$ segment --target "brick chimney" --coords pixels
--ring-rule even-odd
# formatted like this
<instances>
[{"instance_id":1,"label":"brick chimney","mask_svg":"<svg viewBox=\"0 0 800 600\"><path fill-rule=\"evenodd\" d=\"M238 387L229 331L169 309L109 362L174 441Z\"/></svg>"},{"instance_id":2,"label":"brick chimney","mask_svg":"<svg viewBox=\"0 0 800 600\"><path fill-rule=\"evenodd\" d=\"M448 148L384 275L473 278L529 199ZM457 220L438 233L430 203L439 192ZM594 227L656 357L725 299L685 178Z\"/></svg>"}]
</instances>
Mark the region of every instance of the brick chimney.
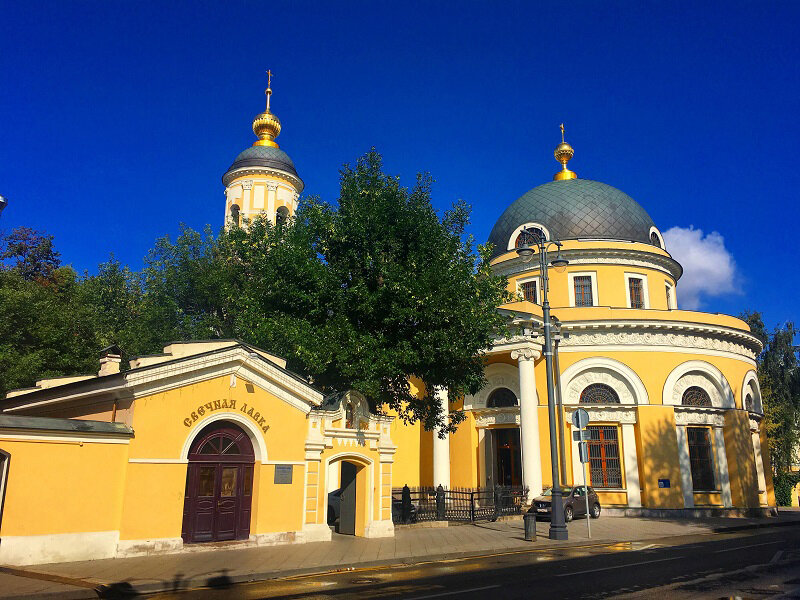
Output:
<instances>
[{"instance_id":1,"label":"brick chimney","mask_svg":"<svg viewBox=\"0 0 800 600\"><path fill-rule=\"evenodd\" d=\"M116 345L111 345L100 351L100 368L98 372L98 376L103 376L115 374L120 372L121 354L120 348Z\"/></svg>"}]
</instances>

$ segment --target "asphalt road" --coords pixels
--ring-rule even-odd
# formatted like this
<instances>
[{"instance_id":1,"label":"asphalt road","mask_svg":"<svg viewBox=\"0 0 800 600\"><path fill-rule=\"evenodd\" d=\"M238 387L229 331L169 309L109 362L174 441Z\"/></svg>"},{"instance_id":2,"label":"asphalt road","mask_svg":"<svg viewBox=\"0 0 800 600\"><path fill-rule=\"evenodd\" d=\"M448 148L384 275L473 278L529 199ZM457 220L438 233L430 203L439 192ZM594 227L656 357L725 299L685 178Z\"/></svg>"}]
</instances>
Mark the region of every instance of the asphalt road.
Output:
<instances>
[{"instance_id":1,"label":"asphalt road","mask_svg":"<svg viewBox=\"0 0 800 600\"><path fill-rule=\"evenodd\" d=\"M465 559L330 573L227 586L222 581L220 589L204 589L157 595L158 599L259 599L264 598L333 599L344 598L365 599L402 598L408 600L443 598L528 598L545 594L558 598L607 598L698 579L713 574L726 573L757 564L780 564L792 574L796 562L796 577L800 578L800 525L743 531L732 533L675 537L639 542L529 551ZM720 589L715 589L707 598L720 598Z\"/></svg>"}]
</instances>

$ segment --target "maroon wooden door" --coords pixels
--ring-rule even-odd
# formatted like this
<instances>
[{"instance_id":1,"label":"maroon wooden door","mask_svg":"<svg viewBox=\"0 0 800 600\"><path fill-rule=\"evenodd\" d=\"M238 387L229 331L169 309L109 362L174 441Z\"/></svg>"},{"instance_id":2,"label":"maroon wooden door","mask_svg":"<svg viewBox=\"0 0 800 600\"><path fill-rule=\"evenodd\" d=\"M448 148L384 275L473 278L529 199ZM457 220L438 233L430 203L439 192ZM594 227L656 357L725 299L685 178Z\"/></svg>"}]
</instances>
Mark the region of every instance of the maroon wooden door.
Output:
<instances>
[{"instance_id":1,"label":"maroon wooden door","mask_svg":"<svg viewBox=\"0 0 800 600\"><path fill-rule=\"evenodd\" d=\"M254 456L252 445L247 435L235 425L222 422L208 426L198 435L190 450L185 493L182 536L186 543L247 539L249 535L251 508Z\"/></svg>"}]
</instances>

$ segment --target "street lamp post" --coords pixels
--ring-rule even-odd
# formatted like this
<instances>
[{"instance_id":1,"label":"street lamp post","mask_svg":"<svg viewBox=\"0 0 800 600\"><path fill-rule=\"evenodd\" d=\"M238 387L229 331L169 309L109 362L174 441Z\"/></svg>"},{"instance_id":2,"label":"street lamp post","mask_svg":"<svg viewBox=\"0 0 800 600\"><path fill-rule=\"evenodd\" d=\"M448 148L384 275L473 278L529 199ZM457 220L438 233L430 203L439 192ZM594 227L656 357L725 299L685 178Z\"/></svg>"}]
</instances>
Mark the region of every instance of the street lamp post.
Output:
<instances>
[{"instance_id":1,"label":"street lamp post","mask_svg":"<svg viewBox=\"0 0 800 600\"><path fill-rule=\"evenodd\" d=\"M565 267L569 262L560 255L561 242L555 241L547 241L540 229L531 230L525 228L522 232L521 244L516 250L523 262L531 262L534 252L531 242L538 247L540 264L544 337L544 351L546 368L549 426L551 465L552 469L551 516L549 538L556 540L567 540L568 536L563 507L562 491L560 486L558 440L556 428L556 417L553 384L553 344L551 330L550 304L548 298L548 267L550 263L557 269ZM559 247L559 255L549 263L546 252L550 246Z\"/></svg>"}]
</instances>

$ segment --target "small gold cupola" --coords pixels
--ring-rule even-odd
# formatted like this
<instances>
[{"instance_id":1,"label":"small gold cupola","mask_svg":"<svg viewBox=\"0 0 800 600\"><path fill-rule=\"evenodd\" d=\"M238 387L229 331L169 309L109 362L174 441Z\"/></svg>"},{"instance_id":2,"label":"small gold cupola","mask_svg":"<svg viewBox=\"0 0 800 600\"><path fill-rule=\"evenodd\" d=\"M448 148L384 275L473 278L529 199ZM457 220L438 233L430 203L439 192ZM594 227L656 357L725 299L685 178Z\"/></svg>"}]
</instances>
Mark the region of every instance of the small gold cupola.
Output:
<instances>
[{"instance_id":1,"label":"small gold cupola","mask_svg":"<svg viewBox=\"0 0 800 600\"><path fill-rule=\"evenodd\" d=\"M562 170L554 175L554 181L564 180L577 179L577 174L567 168L567 164L574 154L574 150L571 145L565 142L564 137L564 126L563 123L560 125L562 141L556 148L554 152L554 156L557 161L562 164Z\"/></svg>"},{"instance_id":2,"label":"small gold cupola","mask_svg":"<svg viewBox=\"0 0 800 600\"><path fill-rule=\"evenodd\" d=\"M252 145L257 146L266 146L278 148L278 144L274 141L280 133L281 129L281 124L279 119L270 111L270 100L272 92L271 87L271 70L267 70L268 86L265 91L266 97L266 110L255 117L252 126L254 133L260 138Z\"/></svg>"}]
</instances>

